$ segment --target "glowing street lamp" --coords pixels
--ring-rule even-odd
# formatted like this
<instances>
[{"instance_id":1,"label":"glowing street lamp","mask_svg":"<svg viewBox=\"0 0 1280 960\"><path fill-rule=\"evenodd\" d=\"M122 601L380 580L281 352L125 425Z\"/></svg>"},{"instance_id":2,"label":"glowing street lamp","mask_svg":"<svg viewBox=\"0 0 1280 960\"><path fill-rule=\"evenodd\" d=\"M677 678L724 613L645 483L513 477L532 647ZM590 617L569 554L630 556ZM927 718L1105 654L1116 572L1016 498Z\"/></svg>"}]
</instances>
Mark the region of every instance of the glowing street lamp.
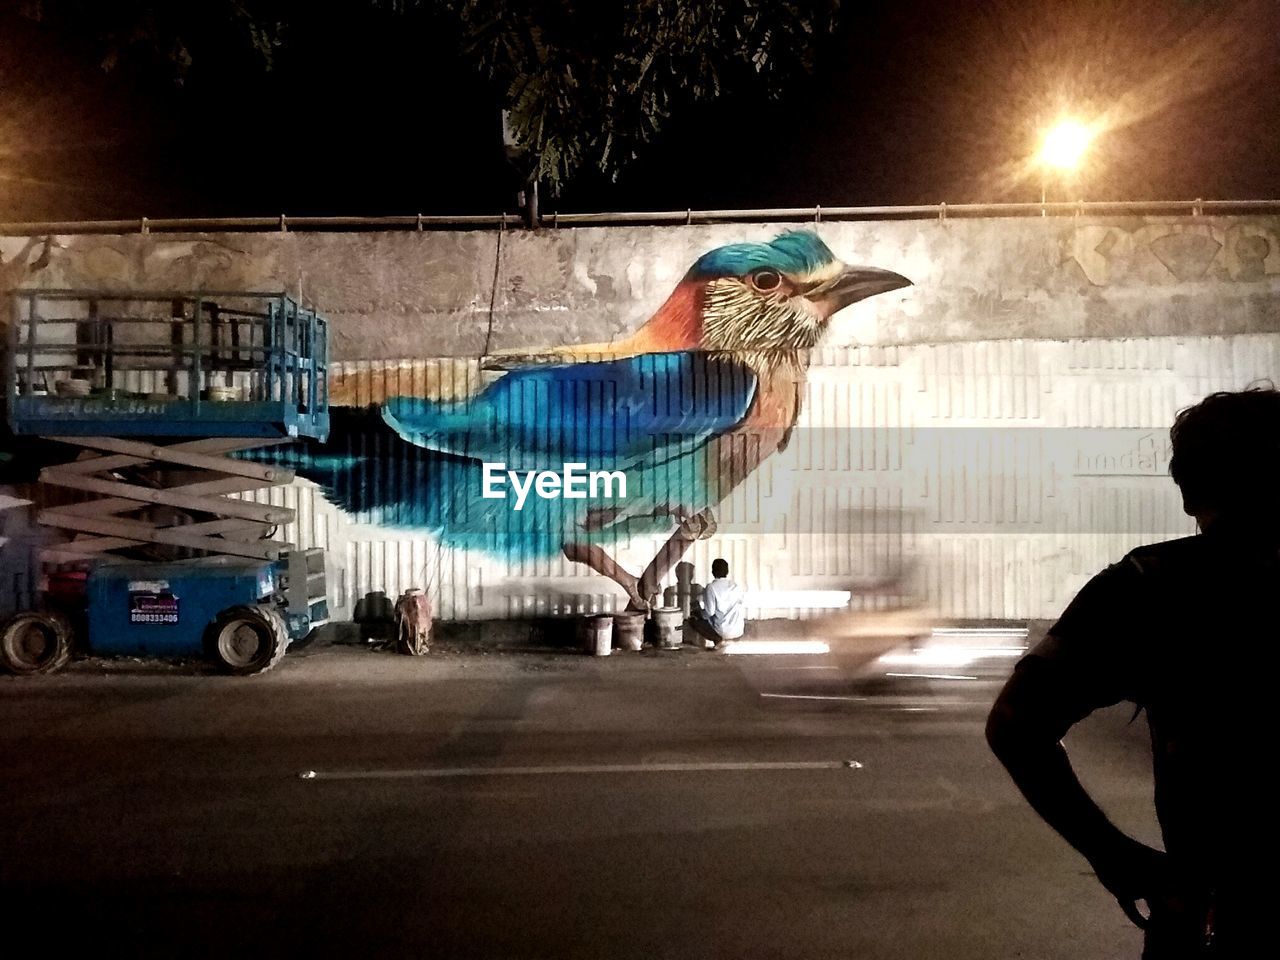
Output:
<instances>
[{"instance_id":1,"label":"glowing street lamp","mask_svg":"<svg viewBox=\"0 0 1280 960\"><path fill-rule=\"evenodd\" d=\"M1073 173L1078 170L1094 136L1094 129L1078 120L1067 118L1059 121L1045 132L1036 160L1041 172L1041 199L1043 216L1046 199L1046 171L1052 170L1064 175Z\"/></svg>"},{"instance_id":2,"label":"glowing street lamp","mask_svg":"<svg viewBox=\"0 0 1280 960\"><path fill-rule=\"evenodd\" d=\"M1065 171L1072 171L1078 168L1093 137L1093 131L1087 126L1075 120L1067 119L1059 122L1047 131L1042 142L1039 158L1042 165Z\"/></svg>"}]
</instances>

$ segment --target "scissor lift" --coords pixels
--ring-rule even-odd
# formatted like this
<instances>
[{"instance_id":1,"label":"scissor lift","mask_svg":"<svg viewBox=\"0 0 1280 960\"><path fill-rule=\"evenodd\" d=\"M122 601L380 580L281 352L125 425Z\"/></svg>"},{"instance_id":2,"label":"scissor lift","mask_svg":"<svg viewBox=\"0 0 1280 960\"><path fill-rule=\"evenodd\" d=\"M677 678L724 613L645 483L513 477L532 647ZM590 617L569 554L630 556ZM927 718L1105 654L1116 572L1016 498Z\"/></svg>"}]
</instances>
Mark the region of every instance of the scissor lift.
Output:
<instances>
[{"instance_id":1,"label":"scissor lift","mask_svg":"<svg viewBox=\"0 0 1280 960\"><path fill-rule=\"evenodd\" d=\"M190 653L206 650L233 672L255 673L276 663L287 644L327 619L323 554L270 538L278 527L294 520L293 509L244 499L242 495L291 482L293 471L244 458L244 452L301 438L326 439L328 432L327 321L283 293L123 293L27 290L16 292L9 346L9 422L14 435L38 436L76 449L66 462L45 467L38 476L44 492L37 522L64 532L60 541L42 549L41 567L70 564L87 571L87 645L96 652ZM0 631L0 657L15 672L46 672L67 662L72 619L47 608L22 613ZM230 620L201 602L180 604L172 590L175 581L188 593L244 597ZM154 561L147 571L136 569L138 559Z\"/></svg>"}]
</instances>

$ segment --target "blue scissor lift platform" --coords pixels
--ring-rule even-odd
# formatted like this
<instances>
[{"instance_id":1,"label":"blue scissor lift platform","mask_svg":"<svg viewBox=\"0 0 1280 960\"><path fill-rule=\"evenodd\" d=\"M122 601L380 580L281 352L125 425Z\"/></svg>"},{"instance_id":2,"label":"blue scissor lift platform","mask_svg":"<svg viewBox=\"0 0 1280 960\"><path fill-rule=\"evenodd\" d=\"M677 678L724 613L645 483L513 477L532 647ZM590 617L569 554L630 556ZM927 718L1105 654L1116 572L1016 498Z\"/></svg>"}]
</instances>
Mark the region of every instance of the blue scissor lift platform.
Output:
<instances>
[{"instance_id":1,"label":"blue scissor lift platform","mask_svg":"<svg viewBox=\"0 0 1280 960\"><path fill-rule=\"evenodd\" d=\"M292 471L244 457L244 451L303 438L328 438L328 324L324 318L283 293L153 293L23 289L15 294L6 373L9 427L15 435L42 437L77 449L67 462L42 469L40 483L66 491L37 513L38 523L65 531L65 540L43 550L44 564L63 563L87 571L83 623L90 649L101 652L210 653L231 672L254 673L273 665L289 643L328 619L323 553L269 538L295 515L289 508L237 496L292 481ZM15 673L47 672L67 661L75 617L49 609L21 613L0 629L0 659ZM165 563L138 570L138 557L163 557ZM229 597L241 598L215 617L208 612Z\"/></svg>"}]
</instances>

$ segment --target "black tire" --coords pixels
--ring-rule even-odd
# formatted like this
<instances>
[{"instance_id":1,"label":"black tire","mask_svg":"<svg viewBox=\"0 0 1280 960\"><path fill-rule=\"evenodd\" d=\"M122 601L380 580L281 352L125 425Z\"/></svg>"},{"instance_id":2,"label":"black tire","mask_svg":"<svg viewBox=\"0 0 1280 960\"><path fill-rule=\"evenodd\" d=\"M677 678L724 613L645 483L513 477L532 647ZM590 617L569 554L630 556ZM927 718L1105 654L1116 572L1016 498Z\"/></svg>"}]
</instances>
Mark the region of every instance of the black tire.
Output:
<instances>
[{"instance_id":1,"label":"black tire","mask_svg":"<svg viewBox=\"0 0 1280 960\"><path fill-rule=\"evenodd\" d=\"M278 636L281 640L280 648L273 663L278 662L284 655L292 643L287 620L278 605L259 604L258 609L264 611L274 622Z\"/></svg>"},{"instance_id":2,"label":"black tire","mask_svg":"<svg viewBox=\"0 0 1280 960\"><path fill-rule=\"evenodd\" d=\"M230 607L218 615L207 631L206 642L211 657L225 672L243 676L261 673L274 667L284 655L288 647L289 637L283 618L273 607L266 605Z\"/></svg>"},{"instance_id":3,"label":"black tire","mask_svg":"<svg viewBox=\"0 0 1280 960\"><path fill-rule=\"evenodd\" d=\"M70 660L73 636L69 622L60 614L43 611L25 611L11 618L0 630L0 662L6 670L17 675L32 675L56 672Z\"/></svg>"}]
</instances>

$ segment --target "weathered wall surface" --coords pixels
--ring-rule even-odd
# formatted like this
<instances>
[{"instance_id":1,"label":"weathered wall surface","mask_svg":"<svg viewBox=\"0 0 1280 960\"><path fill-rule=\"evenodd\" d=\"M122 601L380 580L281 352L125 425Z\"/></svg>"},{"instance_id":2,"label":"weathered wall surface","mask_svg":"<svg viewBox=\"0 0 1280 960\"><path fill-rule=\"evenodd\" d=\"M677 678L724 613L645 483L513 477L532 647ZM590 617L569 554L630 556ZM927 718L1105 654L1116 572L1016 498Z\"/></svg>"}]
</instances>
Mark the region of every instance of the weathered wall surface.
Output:
<instances>
[{"instance_id":1,"label":"weathered wall surface","mask_svg":"<svg viewBox=\"0 0 1280 960\"><path fill-rule=\"evenodd\" d=\"M728 224L715 226L611 227L536 231L154 235L58 237L42 269L23 268L40 254L40 246L21 256L26 238L0 238L0 285L150 290L284 290L301 293L335 320L334 359L369 360L478 355L485 349L515 349L607 340L642 324L700 254L723 243L771 238L783 226ZM963 219L818 224L815 229L841 259L893 269L913 279L915 287L856 305L839 315L827 341L832 345L933 343L1018 338L1125 337L1273 332L1280 330L1280 218L1252 217Z\"/></svg>"},{"instance_id":2,"label":"weathered wall surface","mask_svg":"<svg viewBox=\"0 0 1280 960\"><path fill-rule=\"evenodd\" d=\"M1216 389L1237 389L1262 376L1280 380L1280 220L1265 217L1189 218L1050 218L821 224L815 229L842 260L898 270L916 285L842 310L802 384L805 406L791 446L767 462L720 507L720 533L689 552L701 577L714 556L726 556L753 596L753 615L798 613L818 604L807 599L906 567L925 600L947 617L1053 617L1087 577L1136 544L1192 532L1167 473L1167 427L1176 411ZM350 384L345 403L381 400L378 378L425 378L433 395L470 390L483 381L475 359L482 352L604 341L631 331L651 314L700 253L723 243L773 237L777 224L512 232L62 237L45 250L20 238L0 238L2 284L137 290L299 289L333 319L338 380ZM626 601L618 587L561 557L512 564L439 546L424 532L394 529L337 510L311 483L302 480L272 496L300 511L285 538L329 549L337 611L345 615L363 592L429 584L442 616L471 618L609 609ZM8 606L36 581L26 558L9 549L0 574L0 606ZM631 543L617 553L621 564L638 571L657 550L658 540ZM20 506L4 513L11 548L31 534Z\"/></svg>"}]
</instances>

